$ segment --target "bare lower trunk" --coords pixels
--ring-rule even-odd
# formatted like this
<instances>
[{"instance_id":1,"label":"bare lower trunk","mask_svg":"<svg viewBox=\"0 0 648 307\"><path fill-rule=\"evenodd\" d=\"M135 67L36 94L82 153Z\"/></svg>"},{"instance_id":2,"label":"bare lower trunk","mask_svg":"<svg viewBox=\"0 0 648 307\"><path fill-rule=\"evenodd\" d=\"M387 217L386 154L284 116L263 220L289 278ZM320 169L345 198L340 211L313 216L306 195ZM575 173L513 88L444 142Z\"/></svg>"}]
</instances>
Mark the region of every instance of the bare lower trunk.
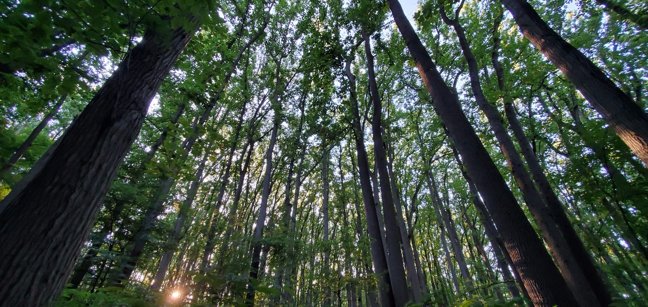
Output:
<instances>
[{"instance_id":1,"label":"bare lower trunk","mask_svg":"<svg viewBox=\"0 0 648 307\"><path fill-rule=\"evenodd\" d=\"M191 183L185 199L181 205L171 234L166 244L165 250L161 258L151 286L151 289L155 291L159 291L164 280L173 256L177 248L177 246L183 234L188 215L199 188L202 182L204 169L208 158L212 153L207 149L196 172L194 180Z\"/></svg>"},{"instance_id":2,"label":"bare lower trunk","mask_svg":"<svg viewBox=\"0 0 648 307\"><path fill-rule=\"evenodd\" d=\"M138 134L150 102L167 74L190 39L191 34L184 30L178 29L163 35L148 30L140 44L133 49L84 110L68 129L59 144L34 178L20 189L14 191L0 217L0 273L4 281L0 285L0 301L8 305L25 305L34 306L47 305L63 287L91 227L102 200L123 158Z\"/></svg>"},{"instance_id":3,"label":"bare lower trunk","mask_svg":"<svg viewBox=\"0 0 648 307\"><path fill-rule=\"evenodd\" d=\"M352 122L358 165L358 170L363 201L368 234L370 243L371 255L375 272L371 272L378 275L378 288L380 296L380 300L383 307L390 307L395 305L393 294L390 283L389 274L380 227L373 191L367 153L364 144L364 134L361 128L356 89L356 81L355 77L351 72L349 59L347 61L345 68L347 78L349 83L351 111L353 116Z\"/></svg>"},{"instance_id":4,"label":"bare lower trunk","mask_svg":"<svg viewBox=\"0 0 648 307\"><path fill-rule=\"evenodd\" d=\"M561 272L571 291L582 306L600 306L598 299L586 276L581 268L579 260L574 253L562 230L558 227L555 216L532 181L531 177L525 168L524 163L513 142L505 129L501 116L492 104L488 101L483 93L479 76L479 68L465 35L465 31L457 19L450 19L445 13L441 6L441 16L446 23L454 28L469 69L470 83L476 102L487 117L490 127L500 145L502 152L521 191L529 209L537 223Z\"/></svg>"},{"instance_id":5,"label":"bare lower trunk","mask_svg":"<svg viewBox=\"0 0 648 307\"><path fill-rule=\"evenodd\" d=\"M519 272L534 304L541 306L563 305L568 306L576 304L572 294L567 289L566 284L543 245L535 233L513 195L464 114L456 97L445 83L408 20L397 0L388 0L392 14L414 60L425 85L432 98L435 110L446 127L450 136L465 164L468 173L475 183L501 235L507 250L513 261L515 269Z\"/></svg>"},{"instance_id":6,"label":"bare lower trunk","mask_svg":"<svg viewBox=\"0 0 648 307\"><path fill-rule=\"evenodd\" d=\"M266 161L262 192L262 196L252 238L252 255L246 297L246 306L253 306L255 298L255 287L253 284L258 280L261 257L261 251L263 247L261 240L263 237L263 232L265 225L265 221L267 214L267 206L271 190L271 184L273 165L273 153L277 138L278 132L280 125L279 114L275 114L274 125L272 131L270 142L267 149L265 159Z\"/></svg>"},{"instance_id":7,"label":"bare lower trunk","mask_svg":"<svg viewBox=\"0 0 648 307\"><path fill-rule=\"evenodd\" d=\"M401 252L401 245L400 230L396 216L396 211L392 193L391 184L387 168L386 148L383 140L381 123L382 119L382 106L374 71L373 56L371 52L370 39L368 33L362 32L363 36L367 61L367 70L372 103L373 104L372 127L372 131L374 146L374 151L376 167L378 171L385 229L387 261L395 303L398 306L404 306L410 299L405 274L403 258Z\"/></svg>"},{"instance_id":8,"label":"bare lower trunk","mask_svg":"<svg viewBox=\"0 0 648 307\"><path fill-rule=\"evenodd\" d=\"M577 49L572 46L548 26L526 0L501 0L505 7L510 11L525 37L553 63L574 85L580 92L603 117L617 134L643 163L648 167L648 116L645 111L620 89L593 63Z\"/></svg>"}]
</instances>

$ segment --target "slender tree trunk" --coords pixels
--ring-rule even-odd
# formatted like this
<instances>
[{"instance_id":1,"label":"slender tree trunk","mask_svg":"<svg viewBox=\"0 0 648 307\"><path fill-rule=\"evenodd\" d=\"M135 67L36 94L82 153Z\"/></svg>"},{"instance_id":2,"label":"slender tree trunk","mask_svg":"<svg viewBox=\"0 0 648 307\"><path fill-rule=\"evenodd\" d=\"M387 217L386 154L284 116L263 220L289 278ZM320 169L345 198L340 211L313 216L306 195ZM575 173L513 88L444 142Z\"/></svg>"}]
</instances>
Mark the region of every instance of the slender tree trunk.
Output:
<instances>
[{"instance_id":1,"label":"slender tree trunk","mask_svg":"<svg viewBox=\"0 0 648 307\"><path fill-rule=\"evenodd\" d=\"M429 169L426 173L426 177L428 184L428 189L431 195L434 211L437 218L438 226L440 229L440 237L442 248L443 249L447 264L456 293L460 293L461 288L457 276L455 268L453 264L451 255L447 245L448 232L451 231L449 225L443 217L442 211L443 209L443 203L441 199L433 177ZM463 259L463 252L461 252L461 259ZM459 255L455 256L459 258Z\"/></svg>"},{"instance_id":2,"label":"slender tree trunk","mask_svg":"<svg viewBox=\"0 0 648 307\"><path fill-rule=\"evenodd\" d=\"M384 307L390 307L395 305L394 297L388 270L380 227L372 185L367 154L364 143L364 134L361 127L356 88L356 79L351 70L351 61L347 60L345 67L346 76L349 82L350 100L352 116L353 135L354 135L361 189L367 226L367 230L370 242L371 256L375 273L378 277L378 286L381 304Z\"/></svg>"},{"instance_id":3,"label":"slender tree trunk","mask_svg":"<svg viewBox=\"0 0 648 307\"><path fill-rule=\"evenodd\" d=\"M4 165L0 169L0 177L2 177L6 174L10 172L13 167L18 161L27 151L41 132L47 125L52 118L57 114L59 110L66 100L67 95L62 95L57 101L50 111L46 114L36 127L35 127L29 135L10 157Z\"/></svg>"},{"instance_id":4,"label":"slender tree trunk","mask_svg":"<svg viewBox=\"0 0 648 307\"><path fill-rule=\"evenodd\" d=\"M116 270L111 275L109 279L111 285L116 286L123 286L125 282L129 280L140 258L149 239L149 235L156 223L159 215L163 210L169 194L176 182L176 178L180 171L178 166L163 175L157 187L154 198L149 205L141 222L138 229L129 243L124 256ZM198 121L194 123L189 136L182 142L178 160L180 165L186 160L198 139L200 129L206 122L216 101L213 101L210 105L204 109ZM226 118L230 110L226 110L221 121Z\"/></svg>"},{"instance_id":5,"label":"slender tree trunk","mask_svg":"<svg viewBox=\"0 0 648 307\"><path fill-rule=\"evenodd\" d=\"M638 14L634 13L620 3L617 2L617 0L597 0L595 1L606 8L604 9L614 12L622 18L630 21L634 23L638 26L643 30L648 29L648 16L645 15L645 11L643 14Z\"/></svg>"},{"instance_id":6,"label":"slender tree trunk","mask_svg":"<svg viewBox=\"0 0 648 307\"><path fill-rule=\"evenodd\" d=\"M399 234L401 239L406 271L407 271L407 276L410 286L410 290L415 303L420 303L423 299L423 295L418 273L416 269L416 262L408 234L408 229L406 226L403 216L403 206L401 203L400 195L398 190L396 178L392 169L392 162L388 154L387 168L389 176L391 180L392 195L394 196L394 204L396 211L396 217L399 227ZM387 147L392 149L392 146Z\"/></svg>"},{"instance_id":7,"label":"slender tree trunk","mask_svg":"<svg viewBox=\"0 0 648 307\"><path fill-rule=\"evenodd\" d=\"M322 156L322 192L322 214L323 236L323 262L324 280L328 280L330 273L329 267L330 263L329 230L329 202L330 188L329 179L330 149L324 140L323 144L324 148L324 152ZM324 287L324 297L323 306L327 307L331 305L331 290L329 285L325 282Z\"/></svg>"},{"instance_id":8,"label":"slender tree trunk","mask_svg":"<svg viewBox=\"0 0 648 307\"><path fill-rule=\"evenodd\" d=\"M573 248L563 230L568 227L573 232L568 220L566 226L562 228L558 226L556 212L563 213L560 207L553 210L538 191L525 167L523 162L504 126L503 121L499 113L492 104L488 101L483 93L479 76L479 68L465 35L465 31L457 19L451 20L445 13L443 7L440 7L441 15L445 23L453 27L458 37L465 59L468 64L471 87L480 108L485 114L491 127L499 143L503 154L521 191L528 206L540 228L543 236L547 242L556 262L575 297L582 306L597 306L602 305L595 293L595 289L585 274L581 264L589 258L582 259L575 254ZM577 236L576 240L582 245ZM585 256L589 257L586 251Z\"/></svg>"},{"instance_id":9,"label":"slender tree trunk","mask_svg":"<svg viewBox=\"0 0 648 307\"><path fill-rule=\"evenodd\" d=\"M354 185L354 202L356 214L355 227L358 243L362 240L364 236L361 217L362 211L360 207L360 201L358 193L358 185ZM371 259L365 248L361 248L361 256L359 260L362 263L359 266L364 268L364 273L368 275L375 273L371 265ZM366 291L367 303L371 306L379 306L376 286L372 283L367 286ZM351 156L353 182L359 182L355 157ZM361 299L361 295L358 296L359 303L362 307ZM340 174L342 174L342 169L340 165ZM341 165L341 160L342 156L340 156L340 163ZM369 259L369 261L365 260Z\"/></svg>"},{"instance_id":10,"label":"slender tree trunk","mask_svg":"<svg viewBox=\"0 0 648 307\"><path fill-rule=\"evenodd\" d=\"M623 185L629 184L618 168L611 164L603 148L588 136L581 125L579 117L574 117L574 126L570 127L565 123L554 115L549 108L544 100L539 96L539 102L552 120L557 124L559 128L566 127L574 131L577 135L581 137L586 147L592 150L595 157L599 160L608 174L612 183L619 183ZM643 257L648 259L648 250L638 237L634 229L624 217L623 207L618 206L618 209L613 207L605 197L602 202L615 223L619 228L625 241L626 241L637 250L642 253ZM561 138L567 143L567 137L563 130ZM617 203L618 199L613 199L613 202ZM570 113L573 115L577 114Z\"/></svg>"},{"instance_id":11,"label":"slender tree trunk","mask_svg":"<svg viewBox=\"0 0 648 307\"><path fill-rule=\"evenodd\" d=\"M229 181L231 173L231 167L243 124L243 118L246 112L247 101L246 99L238 115L237 122L233 135L230 140L230 146L229 151L222 176L215 204L211 207L211 217L208 221L207 234L207 240L203 252L199 269L199 272L202 276L206 271L210 257L213 252L215 245L217 226L214 216L215 212L223 205L224 197ZM200 293L204 288L204 281L201 281L197 287Z\"/></svg>"},{"instance_id":12,"label":"slender tree trunk","mask_svg":"<svg viewBox=\"0 0 648 307\"><path fill-rule=\"evenodd\" d=\"M188 215L203 179L203 174L206 163L211 152L207 149L197 169L194 180L191 183L185 199L181 205L177 217L175 221L173 230L166 244L165 250L161 258L155 275L152 284L151 289L155 291L159 291L166 275L174 253L185 229L185 225Z\"/></svg>"},{"instance_id":13,"label":"slender tree trunk","mask_svg":"<svg viewBox=\"0 0 648 307\"><path fill-rule=\"evenodd\" d=\"M267 216L267 207L271 189L271 184L273 165L273 152L277 139L278 131L280 127L280 114L275 114L274 122L272 130L270 142L267 149L265 159L266 161L262 192L262 198L259 206L259 210L255 224L254 232L252 238L252 257L246 296L246 306L254 306L255 294L255 286L253 285L257 280L259 274L261 250L263 246L261 240L263 237L263 232L265 225L265 220Z\"/></svg>"},{"instance_id":14,"label":"slender tree trunk","mask_svg":"<svg viewBox=\"0 0 648 307\"><path fill-rule=\"evenodd\" d=\"M163 35L151 30L147 31L141 43L133 49L84 110L68 129L55 149L32 180L6 198L6 207L0 216L0 244L3 248L0 252L0 274L5 281L0 286L0 301L9 305L23 305L36 306L48 304L62 288L73 267L76 258L91 227L102 200L123 158L138 134L150 102L176 60L191 38L192 33L177 28ZM192 20L189 24L197 24Z\"/></svg>"},{"instance_id":15,"label":"slender tree trunk","mask_svg":"<svg viewBox=\"0 0 648 307\"><path fill-rule=\"evenodd\" d=\"M517 117L512 100L506 88L504 73L502 66L499 61L499 54L500 42L498 29L501 18L501 15L496 18L493 32L494 42L492 54L492 61L498 83L499 90L504 92L505 112L510 127L520 146L521 151L526 160L534 180L552 215L555 221L562 232L588 281L597 298L602 305L609 305L611 301L609 290L599 272L593 259L578 236L575 230L572 226L563 209L563 205L553 190L529 142Z\"/></svg>"},{"instance_id":16,"label":"slender tree trunk","mask_svg":"<svg viewBox=\"0 0 648 307\"><path fill-rule=\"evenodd\" d=\"M562 72L601 115L639 159L648 167L648 116L645 111L620 89L593 63L577 49L570 44L548 26L526 0L501 0L505 7L510 11L525 37L553 63Z\"/></svg>"},{"instance_id":17,"label":"slender tree trunk","mask_svg":"<svg viewBox=\"0 0 648 307\"><path fill-rule=\"evenodd\" d=\"M375 78L373 58L371 51L370 39L368 33L362 32L363 36L367 61L367 68L371 97L373 106L372 127L375 161L379 176L380 190L382 202L385 230L387 261L395 303L398 306L404 306L410 299L405 274L403 258L401 252L401 246L400 229L397 221L394 200L392 193L390 179L388 174L387 165L386 148L383 140L381 123L382 119L382 107L379 95L377 83Z\"/></svg>"},{"instance_id":18,"label":"slender tree trunk","mask_svg":"<svg viewBox=\"0 0 648 307\"><path fill-rule=\"evenodd\" d=\"M543 245L537 236L507 185L465 116L456 97L445 83L411 25L403 12L402 8L397 0L388 0L395 21L418 68L423 81L431 96L435 110L447 128L448 132L464 162L468 173L479 190L492 217L499 230L507 250L513 261L515 269L519 272L534 304L541 306L563 305L568 306L576 304L572 294L567 289L566 284Z\"/></svg>"}]
</instances>

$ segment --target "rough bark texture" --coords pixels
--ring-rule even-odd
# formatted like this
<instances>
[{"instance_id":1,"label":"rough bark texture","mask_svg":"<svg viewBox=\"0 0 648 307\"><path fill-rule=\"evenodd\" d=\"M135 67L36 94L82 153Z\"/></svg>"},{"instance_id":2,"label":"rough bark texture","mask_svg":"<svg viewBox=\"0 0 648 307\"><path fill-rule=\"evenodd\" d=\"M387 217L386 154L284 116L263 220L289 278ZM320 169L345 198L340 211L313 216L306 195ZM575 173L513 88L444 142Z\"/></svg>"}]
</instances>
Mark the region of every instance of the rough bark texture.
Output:
<instances>
[{"instance_id":1,"label":"rough bark texture","mask_svg":"<svg viewBox=\"0 0 648 307\"><path fill-rule=\"evenodd\" d=\"M425 85L432 98L435 110L448 130L448 134L453 141L466 166L468 173L474 181L501 235L506 248L514 263L534 304L540 306L550 306L554 305L567 306L576 305L575 301L560 273L534 231L483 145L472 128L461 108L457 99L445 83L417 35L405 15L397 0L389 0L388 2L396 23L414 60Z\"/></svg>"},{"instance_id":2,"label":"rough bark texture","mask_svg":"<svg viewBox=\"0 0 648 307\"><path fill-rule=\"evenodd\" d=\"M180 28L164 35L149 30L145 35L143 41L134 48L67 131L40 171L19 190L14 190L15 195L7 198L9 202L0 216L0 271L3 281L0 285L0 301L7 305L36 306L45 305L53 299L63 287L91 227L106 192L123 158L138 134L150 102L176 60L191 38L192 34Z\"/></svg>"},{"instance_id":3,"label":"rough bark texture","mask_svg":"<svg viewBox=\"0 0 648 307\"><path fill-rule=\"evenodd\" d=\"M511 96L507 94L504 71L502 66L499 61L499 49L500 45L499 34L497 30L499 23L501 17L497 17L493 33L494 43L491 59L495 71L499 89L503 94L505 106L505 113L511 129L517 141L520 146L521 152L526 161L533 179L537 186L539 191L547 206L549 213L564 237L571 252L577 260L576 263L580 268L599 304L604 305L609 305L611 301L610 293L599 272L594 261L576 232L563 209L563 205L552 188L518 119L513 104Z\"/></svg>"},{"instance_id":4,"label":"rough bark texture","mask_svg":"<svg viewBox=\"0 0 648 307\"><path fill-rule=\"evenodd\" d=\"M445 23L453 27L459 40L463 55L468 65L471 88L475 97L476 102L487 117L490 127L500 145L502 152L521 191L529 209L534 217L565 280L578 301L583 306L599 306L600 304L579 263L581 259L577 258L565 236L556 223L556 217L550 209L533 182L530 175L525 168L524 163L513 142L507 132L500 114L484 95L479 77L479 68L475 57L466 38L465 31L457 19L457 13L452 20L446 15L442 6L440 12Z\"/></svg>"},{"instance_id":5,"label":"rough bark texture","mask_svg":"<svg viewBox=\"0 0 648 307\"><path fill-rule=\"evenodd\" d=\"M551 61L562 72L601 115L617 134L643 163L648 167L648 116L645 111L620 89L593 63L577 49L570 44L548 26L526 0L501 0L505 7L510 11L525 37Z\"/></svg>"}]
</instances>

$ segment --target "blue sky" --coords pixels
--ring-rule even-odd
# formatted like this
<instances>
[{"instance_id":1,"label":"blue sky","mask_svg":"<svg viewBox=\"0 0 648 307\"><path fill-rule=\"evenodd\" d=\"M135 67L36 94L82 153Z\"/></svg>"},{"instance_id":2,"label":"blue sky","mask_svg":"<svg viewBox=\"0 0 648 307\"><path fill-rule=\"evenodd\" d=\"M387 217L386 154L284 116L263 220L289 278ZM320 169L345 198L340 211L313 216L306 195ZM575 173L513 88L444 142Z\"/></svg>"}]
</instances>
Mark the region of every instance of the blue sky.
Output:
<instances>
[{"instance_id":1,"label":"blue sky","mask_svg":"<svg viewBox=\"0 0 648 307\"><path fill-rule=\"evenodd\" d=\"M418 0L400 0L400 2L403 8L404 13L406 14L412 24L414 24L413 19L413 15L415 11L418 6Z\"/></svg>"}]
</instances>

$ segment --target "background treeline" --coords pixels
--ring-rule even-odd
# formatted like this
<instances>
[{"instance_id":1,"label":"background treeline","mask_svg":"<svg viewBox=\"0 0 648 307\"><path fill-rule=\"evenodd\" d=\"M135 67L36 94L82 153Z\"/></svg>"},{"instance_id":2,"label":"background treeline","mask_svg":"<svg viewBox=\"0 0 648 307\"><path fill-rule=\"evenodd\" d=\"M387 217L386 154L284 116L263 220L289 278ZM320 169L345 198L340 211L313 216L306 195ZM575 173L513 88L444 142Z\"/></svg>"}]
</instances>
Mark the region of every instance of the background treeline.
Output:
<instances>
[{"instance_id":1,"label":"background treeline","mask_svg":"<svg viewBox=\"0 0 648 307\"><path fill-rule=\"evenodd\" d=\"M260 0L14 1L0 1L0 199L0 306L37 305L52 303L59 306L192 304L197 305L377 306L432 305L642 306L648 299L648 123L645 94L648 83L648 5L643 1L421 0L411 27L397 1L268 1Z\"/></svg>"}]
</instances>

